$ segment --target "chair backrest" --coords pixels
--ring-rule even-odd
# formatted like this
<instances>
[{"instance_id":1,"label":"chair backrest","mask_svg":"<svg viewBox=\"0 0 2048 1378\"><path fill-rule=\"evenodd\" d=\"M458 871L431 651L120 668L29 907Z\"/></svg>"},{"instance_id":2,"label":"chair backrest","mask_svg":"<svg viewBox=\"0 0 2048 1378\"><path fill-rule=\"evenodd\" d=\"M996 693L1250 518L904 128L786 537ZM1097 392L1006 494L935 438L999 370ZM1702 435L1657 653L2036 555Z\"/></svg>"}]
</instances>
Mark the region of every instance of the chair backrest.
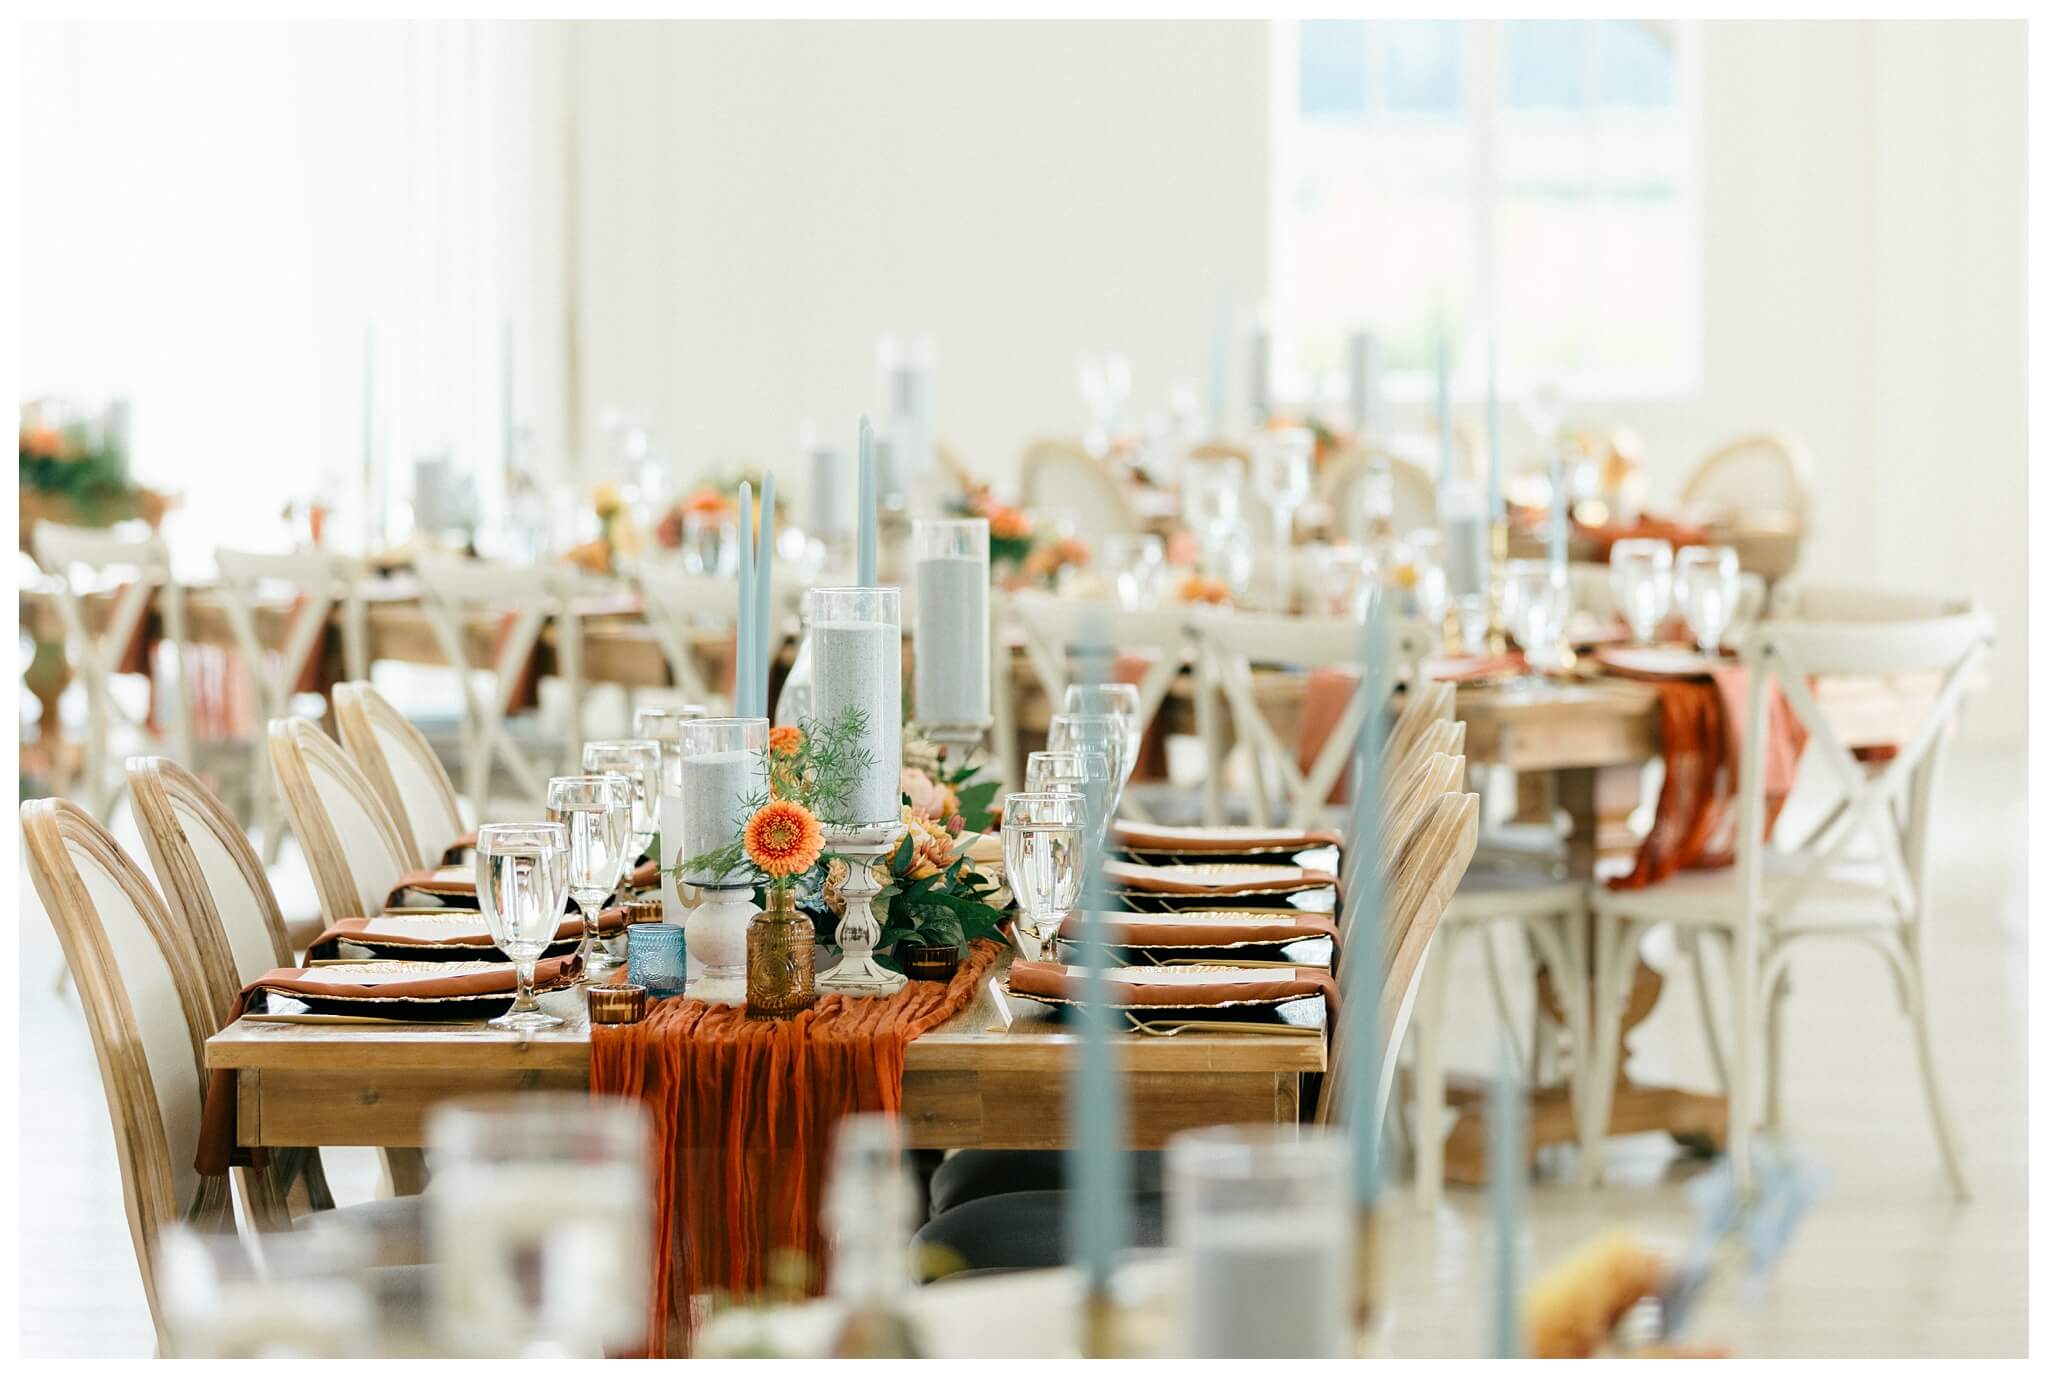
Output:
<instances>
[{"instance_id":1,"label":"chair backrest","mask_svg":"<svg viewBox=\"0 0 2048 1378\"><path fill-rule=\"evenodd\" d=\"M737 626L738 586L733 578L690 572L679 559L663 557L643 559L635 575L647 621L669 665L671 675L689 702L707 705L715 713L729 713L730 695L704 683L694 644L707 630L728 634Z\"/></svg>"},{"instance_id":2,"label":"chair backrest","mask_svg":"<svg viewBox=\"0 0 2048 1378\"><path fill-rule=\"evenodd\" d=\"M1397 859L1383 891L1380 936L1379 1052L1376 1097L1382 1124L1390 1098L1401 1045L1412 1012L1419 972L1440 920L1477 847L1478 795L1449 793L1434 799L1425 819ZM1349 1027L1341 1019L1316 1117L1319 1123L1331 1124L1350 1111L1343 1103L1343 1061L1356 1054Z\"/></svg>"},{"instance_id":3,"label":"chair backrest","mask_svg":"<svg viewBox=\"0 0 2048 1378\"><path fill-rule=\"evenodd\" d=\"M1412 681L1401 713L1388 733L1382 748L1382 759L1390 774L1398 771L1404 763L1413 757L1416 748L1433 723L1453 721L1455 709L1455 685L1441 681Z\"/></svg>"},{"instance_id":4,"label":"chair backrest","mask_svg":"<svg viewBox=\"0 0 2048 1378\"><path fill-rule=\"evenodd\" d=\"M1322 466L1316 480L1316 494L1330 509L1334 528L1356 543L1367 537L1362 486L1376 467L1384 466L1392 485L1392 526L1396 535L1437 526L1435 479L1424 469L1383 449L1346 447L1330 457Z\"/></svg>"},{"instance_id":5,"label":"chair backrest","mask_svg":"<svg viewBox=\"0 0 2048 1378\"><path fill-rule=\"evenodd\" d=\"M333 701L339 735L343 746L372 787L409 849L408 862L414 868L439 866L446 850L465 830L453 782L426 736L367 682L335 685Z\"/></svg>"},{"instance_id":6,"label":"chair backrest","mask_svg":"<svg viewBox=\"0 0 2048 1378\"><path fill-rule=\"evenodd\" d=\"M1991 619L1963 599L1813 590L1797 601L1802 608L1835 613L1832 619L1769 618L1757 624L1741 642L1742 657L1751 669L1746 722L1764 724L1775 686L1808 733L1804 755L1817 758L1835 778L1843 800L1838 822L1801 852L1804 870L1770 897L1774 917L1794 909L1820 874L1860 838L1873 846L1897 912L1909 922L1926 916L1930 811L1935 783L1958 710L1991 642ZM1918 720L1887 760L1861 761L1844 743L1812 692L1814 680L1836 675L1884 677L1903 694L1915 693L1925 703ZM1746 916L1761 916L1766 806L1765 757L1768 732L1752 728L1743 733L1738 779L1737 874Z\"/></svg>"},{"instance_id":7,"label":"chair backrest","mask_svg":"<svg viewBox=\"0 0 2048 1378\"><path fill-rule=\"evenodd\" d=\"M223 548L216 550L219 591L258 704L264 716L282 716L307 664L322 651L327 627L338 609L341 615L345 661L351 674L360 676L363 657L360 588L365 571L362 562L352 557L318 550L303 550L285 554L252 552ZM258 603L266 588L295 594L298 598L281 638L274 641L260 635L257 619Z\"/></svg>"},{"instance_id":8,"label":"chair backrest","mask_svg":"<svg viewBox=\"0 0 2048 1378\"><path fill-rule=\"evenodd\" d=\"M1803 529L1807 524L1811 489L1811 457L1802 439L1788 433L1764 433L1740 437L1711 451L1695 467L1683 486L1682 503L1719 515L1738 516L1745 512L1767 513L1789 518L1796 528Z\"/></svg>"},{"instance_id":9,"label":"chair backrest","mask_svg":"<svg viewBox=\"0 0 2048 1378\"><path fill-rule=\"evenodd\" d=\"M1006 785L1013 789L1022 787L1022 759L1015 716L1012 658L1006 628L1020 634L1028 664L1053 713L1058 711L1073 677L1075 651L1092 648L1108 652L1145 655L1149 661L1137 680L1141 732L1150 728L1185 661L1191 644L1187 610L1176 607L1131 612L1108 600L1084 600L1033 591L994 596L992 610L992 712L997 749L1004 755ZM1127 810L1142 817L1136 802L1127 800Z\"/></svg>"},{"instance_id":10,"label":"chair backrest","mask_svg":"<svg viewBox=\"0 0 2048 1378\"><path fill-rule=\"evenodd\" d=\"M268 728L272 760L292 829L306 855L327 922L346 917L379 915L395 882L409 869L410 849L367 779L339 746L307 719L276 719Z\"/></svg>"},{"instance_id":11,"label":"chair backrest","mask_svg":"<svg viewBox=\"0 0 2048 1378\"><path fill-rule=\"evenodd\" d=\"M172 914L188 938L217 1020L226 1020L242 988L271 969L293 965L293 955L279 906L261 861L235 818L196 776L163 757L133 757L127 763L128 779L144 843Z\"/></svg>"},{"instance_id":12,"label":"chair backrest","mask_svg":"<svg viewBox=\"0 0 2048 1378\"><path fill-rule=\"evenodd\" d=\"M1250 809L1253 822L1264 826L1274 820L1267 796L1271 787L1289 826L1310 826L1327 815L1330 791L1346 770L1368 711L1383 712L1384 702L1367 705L1361 682L1306 769L1300 765L1301 748L1278 730L1257 695L1253 671L1257 665L1282 666L1303 672L1339 667L1355 668L1361 658L1363 631L1357 619L1343 615L1295 616L1215 610L1195 613L1193 621L1200 655L1197 666L1204 694L1219 693L1250 756ZM1404 621L1390 631L1387 685L1413 671L1428 645L1419 628ZM1220 739L1211 743L1210 778L1221 778Z\"/></svg>"},{"instance_id":13,"label":"chair backrest","mask_svg":"<svg viewBox=\"0 0 2048 1378\"><path fill-rule=\"evenodd\" d=\"M165 1226L178 1222L223 1232L235 1228L226 1178L203 1177L195 1170L205 1087L203 1040L218 1025L190 949L148 879L114 839L82 809L65 799L40 799L24 803L21 812L26 867L57 932L92 1036L113 1127L125 1209L145 1291L161 1341L163 1330L155 1269L158 1237Z\"/></svg>"},{"instance_id":14,"label":"chair backrest","mask_svg":"<svg viewBox=\"0 0 2048 1378\"><path fill-rule=\"evenodd\" d=\"M1019 464L1019 490L1024 508L1063 515L1071 521L1074 535L1093 548L1104 536L1141 529L1123 487L1103 461L1072 442L1045 439L1029 446Z\"/></svg>"}]
</instances>

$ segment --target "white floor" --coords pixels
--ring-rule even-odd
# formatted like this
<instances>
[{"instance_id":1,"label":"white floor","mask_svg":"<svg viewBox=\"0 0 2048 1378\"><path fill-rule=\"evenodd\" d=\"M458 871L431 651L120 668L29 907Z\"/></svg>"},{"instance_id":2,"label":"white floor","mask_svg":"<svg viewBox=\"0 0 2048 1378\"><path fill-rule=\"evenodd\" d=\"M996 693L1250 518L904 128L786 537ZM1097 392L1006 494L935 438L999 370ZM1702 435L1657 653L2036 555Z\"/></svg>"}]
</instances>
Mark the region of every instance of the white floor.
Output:
<instances>
[{"instance_id":1,"label":"white floor","mask_svg":"<svg viewBox=\"0 0 2048 1378\"><path fill-rule=\"evenodd\" d=\"M1909 1037L1880 959L1856 949L1815 950L1799 957L1788 1020L1787 1107L1789 1138L1823 1165L1827 1184L1770 1288L1752 1308L1733 1287L1707 1305L1696 1332L1748 1355L2014 1356L2026 1354L2026 857L2024 752L1961 758L1945 782L1936 891L1942 925L1932 971L1937 1048L1964 1143L1974 1198L1958 1206L1947 1191L1913 1067ZM55 987L60 950L24 875L17 974L22 1039L21 1206L23 1356L148 1356L154 1340L134 1263L95 1059L74 996ZM1488 1249L1484 1193L1453 1189L1433 1218L1417 1212L1402 1183L1389 1210L1390 1354L1466 1356L1484 1352ZM1530 1191L1525 1277L1596 1232L1619 1224L1675 1249L1691 1232L1682 1183L1690 1169L1664 1143L1647 1137L1615 1146L1610 1185L1593 1191L1542 1179ZM1688 979L1679 979L1635 1039L1637 1076L1706 1088L1711 1084ZM1453 1009L1471 1014L1453 1034L1453 1066L1488 1068L1492 1018L1476 949L1468 943L1453 982ZM331 1150L325 1158L339 1200L372 1195L378 1166L370 1150ZM286 912L313 910L311 882L289 847L278 874ZM115 830L142 857L131 822Z\"/></svg>"}]
</instances>

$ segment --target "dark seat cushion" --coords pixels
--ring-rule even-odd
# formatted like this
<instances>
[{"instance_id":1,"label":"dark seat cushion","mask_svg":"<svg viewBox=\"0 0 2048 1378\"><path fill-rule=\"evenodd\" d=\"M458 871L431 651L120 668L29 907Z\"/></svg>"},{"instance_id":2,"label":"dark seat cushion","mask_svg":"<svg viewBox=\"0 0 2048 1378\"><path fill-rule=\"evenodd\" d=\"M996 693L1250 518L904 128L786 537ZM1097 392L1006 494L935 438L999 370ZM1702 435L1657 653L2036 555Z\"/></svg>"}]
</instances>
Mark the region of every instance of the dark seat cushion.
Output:
<instances>
[{"instance_id":1,"label":"dark seat cushion","mask_svg":"<svg viewBox=\"0 0 2048 1378\"><path fill-rule=\"evenodd\" d=\"M917 1232L916 1240L920 1281L929 1281L962 1270L1022 1269L1052 1267L1069 1262L1064 1230L1069 1193L1057 1190L1006 1192L969 1201L937 1215ZM1135 1248L1157 1248L1164 1244L1164 1195L1153 1193L1133 1197L1129 1245Z\"/></svg>"},{"instance_id":2,"label":"dark seat cushion","mask_svg":"<svg viewBox=\"0 0 2048 1378\"><path fill-rule=\"evenodd\" d=\"M969 1149L951 1155L934 1171L930 1186L931 1215L935 1217L957 1206L993 1195L1023 1191L1060 1190L1066 1185L1065 1173L1068 1154L1058 1150L1023 1150ZM1163 1191L1163 1155L1158 1149L1128 1152L1130 1180L1135 1195L1157 1194Z\"/></svg>"}]
</instances>

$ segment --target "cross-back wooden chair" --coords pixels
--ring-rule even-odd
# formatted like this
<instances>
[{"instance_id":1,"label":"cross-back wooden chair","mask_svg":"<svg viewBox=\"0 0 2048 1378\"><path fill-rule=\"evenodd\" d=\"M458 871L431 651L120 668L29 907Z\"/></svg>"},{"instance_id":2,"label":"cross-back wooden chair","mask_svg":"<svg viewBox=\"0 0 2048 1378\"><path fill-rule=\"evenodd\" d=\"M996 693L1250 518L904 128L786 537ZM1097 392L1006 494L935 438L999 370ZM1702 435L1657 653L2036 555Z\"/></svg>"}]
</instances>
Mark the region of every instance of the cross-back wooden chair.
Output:
<instances>
[{"instance_id":1,"label":"cross-back wooden chair","mask_svg":"<svg viewBox=\"0 0 2048 1378\"><path fill-rule=\"evenodd\" d=\"M218 588L240 654L241 668L260 721L286 716L309 667L324 652L329 621L340 612L344 663L353 677L366 676L366 632L359 586L365 572L360 560L315 549L282 554L250 552L224 548L217 550ZM265 864L275 863L282 838L266 737L260 732L252 737L250 779L255 827L262 834ZM281 639L272 644L259 631L258 610L264 596L288 593L295 600Z\"/></svg>"},{"instance_id":2,"label":"cross-back wooden chair","mask_svg":"<svg viewBox=\"0 0 2048 1378\"><path fill-rule=\"evenodd\" d=\"M263 865L240 826L214 794L193 774L163 757L133 757L126 764L130 788L143 839L165 900L206 987L212 1020L208 1035L230 1020L240 991L273 969L295 965L294 949ZM289 1198L294 1186L303 1185L308 1209L334 1208L317 1149L272 1149L267 1171L235 1170L247 1213L260 1230L290 1227Z\"/></svg>"},{"instance_id":3,"label":"cross-back wooden chair","mask_svg":"<svg viewBox=\"0 0 2048 1378\"><path fill-rule=\"evenodd\" d=\"M637 584L642 598L646 620L660 646L674 682L689 702L708 706L714 714L730 713L731 695L706 683L695 650L695 641L707 630L730 632L737 626L738 584L731 578L689 572L678 559L644 559L637 572Z\"/></svg>"},{"instance_id":4,"label":"cross-back wooden chair","mask_svg":"<svg viewBox=\"0 0 2048 1378\"><path fill-rule=\"evenodd\" d=\"M1757 1077L1763 1080L1762 1119L1775 1124L1781 1112L1782 1007L1792 946L1816 938L1862 941L1885 958L1913 1033L1921 1081L1946 1173L1958 1199L1968 1196L1960 1152L1943 1100L1930 1040L1924 960L1933 924L1930 849L1935 786L1960 705L1990 645L1992 622L1966 601L1848 591L1803 599L1803 611L1829 614L1829 621L1770 617L1753 628L1740 647L1750 675L1746 722L1764 724L1775 687L1809 734L1804 752L1832 775L1843 796L1835 823L1786 850L1765 841L1765 730L1744 731L1739 767L1734 867L1682 872L1657 885L1634 891L1595 890L1594 1010L1597 1021L1594 1113L1586 1129L1588 1174L1595 1173L1620 1061L1619 1019L1645 932L1661 923L1725 939L1732 1010L1729 1148L1739 1179L1747 1179L1751 1130L1758 1117ZM1865 760L1847 747L1812 695L1812 680L1833 675L1914 678L1932 692L1917 725L1887 760Z\"/></svg>"},{"instance_id":5,"label":"cross-back wooden chair","mask_svg":"<svg viewBox=\"0 0 2048 1378\"><path fill-rule=\"evenodd\" d=\"M269 724L268 737L287 816L308 862L327 924L346 917L380 915L394 885L409 869L412 850L367 779L341 747L307 719L278 719Z\"/></svg>"},{"instance_id":6,"label":"cross-back wooden chair","mask_svg":"<svg viewBox=\"0 0 2048 1378\"><path fill-rule=\"evenodd\" d=\"M1330 508L1336 530L1355 543L1367 537L1364 507L1364 486L1376 468L1384 466L1392 485L1392 526L1396 536L1404 536L1410 531L1437 526L1435 477L1421 467L1377 447L1346 447L1330 457L1318 470L1315 483L1316 497Z\"/></svg>"},{"instance_id":7,"label":"cross-back wooden chair","mask_svg":"<svg viewBox=\"0 0 2048 1378\"><path fill-rule=\"evenodd\" d=\"M181 666L186 630L183 590L172 572L168 550L157 533L78 528L40 520L33 529L32 544L37 564L54 579L53 594L66 635L69 662L84 688L87 704L82 796L85 807L97 817L108 817L123 784L110 740L118 720L147 733L145 718L129 719L113 694L113 681L153 605L157 608L173 661ZM156 708L169 749L179 760L192 761L188 687L181 669L165 686ZM116 589L104 624L94 632L88 619L84 596L111 586ZM42 729L54 739L60 725L50 721ZM154 679L152 666L143 671Z\"/></svg>"},{"instance_id":8,"label":"cross-back wooden chair","mask_svg":"<svg viewBox=\"0 0 2048 1378\"><path fill-rule=\"evenodd\" d=\"M1701 459L1687 478L1681 491L1681 500L1686 506L1701 508L1718 515L1736 516L1744 512L1766 512L1788 518L1796 530L1805 531L1810 507L1812 462L1809 450L1799 436L1780 432L1745 435L1720 446Z\"/></svg>"},{"instance_id":9,"label":"cross-back wooden chair","mask_svg":"<svg viewBox=\"0 0 2048 1378\"><path fill-rule=\"evenodd\" d=\"M1052 711L1057 713L1075 673L1075 652L1095 649L1106 654L1149 652L1149 664L1137 681L1140 736L1149 731L1191 650L1187 613L1174 607L1134 612L1109 601L1072 599L1044 593L1022 592L995 598L991 626L1013 626L1020 632L1028 664ZM1002 755L1005 782L1011 789L1022 788L1023 756L1016 720L1010 650L1001 634L991 637L994 662L991 683L995 742ZM1150 821L1142 805L1126 795L1121 810L1142 821Z\"/></svg>"},{"instance_id":10,"label":"cross-back wooden chair","mask_svg":"<svg viewBox=\"0 0 2048 1378\"><path fill-rule=\"evenodd\" d=\"M1392 768L1408 758L1432 724L1454 722L1455 704L1455 685L1440 681L1424 681L1411 687L1400 714L1392 726L1382 747L1382 762Z\"/></svg>"},{"instance_id":11,"label":"cross-back wooden chair","mask_svg":"<svg viewBox=\"0 0 2048 1378\"><path fill-rule=\"evenodd\" d=\"M1296 745L1279 731L1258 699L1254 666L1285 666L1301 672L1357 665L1363 634L1357 619L1340 615L1309 617L1220 611L1197 615L1193 623L1198 647L1198 675L1202 697L1220 696L1248 756L1248 805L1254 825L1272 825L1276 813L1289 826L1312 827L1327 817L1329 793L1347 768L1368 712L1384 712L1385 703L1366 704L1363 682L1349 695L1345 709L1306 771L1298 763ZM1401 622L1390 632L1388 685L1420 661L1426 644L1417 627ZM1220 785L1225 765L1218 733L1206 738L1209 754L1205 799L1209 822L1223 822Z\"/></svg>"},{"instance_id":12,"label":"cross-back wooden chair","mask_svg":"<svg viewBox=\"0 0 2048 1378\"><path fill-rule=\"evenodd\" d=\"M421 556L416 567L424 592L423 604L443 654L458 673L462 685L464 709L462 738L466 792L480 814L485 807L495 764L503 763L523 795L536 804L545 799L546 779L558 770L574 774L580 767L584 681L581 622L575 600L583 584L576 570L564 567L499 564L446 556ZM554 627L555 676L564 688L563 742L543 748L557 760L538 765L509 729L521 683L550 624ZM470 653L470 628L477 619L497 616L499 628L485 686Z\"/></svg>"},{"instance_id":13,"label":"cross-back wooden chair","mask_svg":"<svg viewBox=\"0 0 2048 1378\"><path fill-rule=\"evenodd\" d=\"M25 866L58 934L91 1034L112 1122L125 1211L144 1289L161 1347L166 1337L157 1271L158 1241L165 1227L178 1222L208 1232L229 1233L235 1228L228 1180L195 1171L206 1081L202 1041L215 1016L191 946L138 865L84 809L66 799L39 799L21 805Z\"/></svg>"},{"instance_id":14,"label":"cross-back wooden chair","mask_svg":"<svg viewBox=\"0 0 2048 1378\"><path fill-rule=\"evenodd\" d=\"M339 736L346 751L372 787L408 848L406 861L411 869L440 866L466 830L452 780L426 736L369 683L352 682L335 685L333 699Z\"/></svg>"}]
</instances>

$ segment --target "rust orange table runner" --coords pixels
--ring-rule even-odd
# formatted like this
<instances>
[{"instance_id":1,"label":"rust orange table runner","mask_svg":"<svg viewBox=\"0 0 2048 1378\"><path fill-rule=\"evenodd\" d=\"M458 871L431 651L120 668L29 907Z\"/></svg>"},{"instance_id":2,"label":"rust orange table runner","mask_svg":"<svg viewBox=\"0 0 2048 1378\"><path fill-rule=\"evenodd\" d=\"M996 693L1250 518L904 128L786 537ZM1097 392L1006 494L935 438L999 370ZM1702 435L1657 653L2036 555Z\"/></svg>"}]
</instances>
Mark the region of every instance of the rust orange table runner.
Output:
<instances>
[{"instance_id":1,"label":"rust orange table runner","mask_svg":"<svg viewBox=\"0 0 2048 1378\"><path fill-rule=\"evenodd\" d=\"M978 942L949 983L910 981L892 997L823 997L813 1009L788 1021L748 1021L743 1008L681 998L658 1002L639 1024L591 1027L592 1093L632 1097L647 1105L655 1126L657 1149L653 1173L653 1277L650 1298L650 1353L680 1353L687 1342L690 1297L707 1292L749 1296L763 1291L777 1255L794 1254L809 1262L808 1281L814 1288L822 1278L824 1247L819 1212L833 1129L843 1114L900 1110L905 1053L910 1042L967 1007L1001 951L994 943Z\"/></svg>"}]
</instances>

